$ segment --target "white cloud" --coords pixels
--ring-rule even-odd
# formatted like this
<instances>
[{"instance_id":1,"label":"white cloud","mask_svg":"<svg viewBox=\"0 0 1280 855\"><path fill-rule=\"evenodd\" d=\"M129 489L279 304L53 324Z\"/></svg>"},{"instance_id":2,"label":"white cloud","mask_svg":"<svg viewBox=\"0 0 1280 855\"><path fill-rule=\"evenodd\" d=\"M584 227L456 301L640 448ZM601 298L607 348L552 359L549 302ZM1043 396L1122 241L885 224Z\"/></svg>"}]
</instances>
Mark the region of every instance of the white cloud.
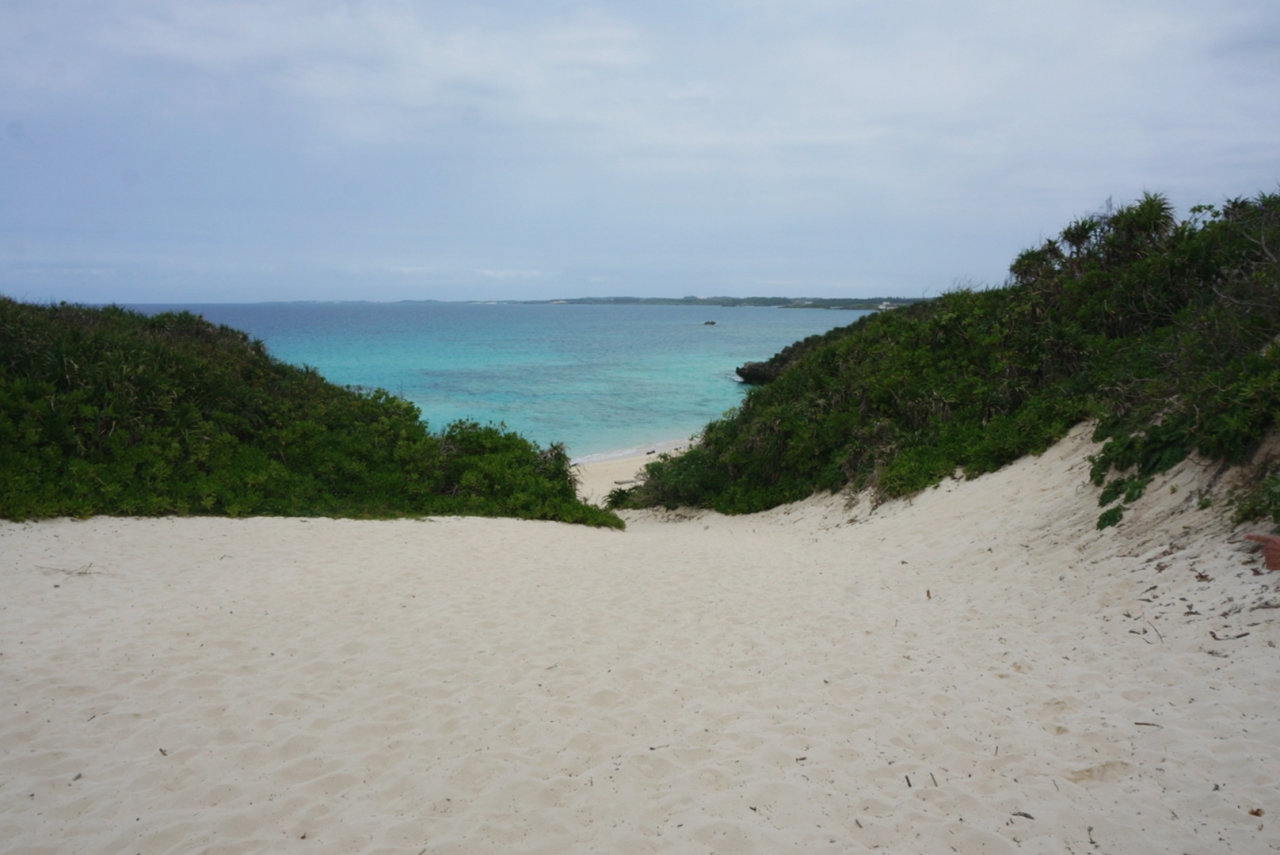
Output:
<instances>
[{"instance_id":1,"label":"white cloud","mask_svg":"<svg viewBox=\"0 0 1280 855\"><path fill-rule=\"evenodd\" d=\"M8 33L3 70L6 83L37 92L75 87L105 93L132 74L175 73L175 95L187 93L182 75L205 74L222 79L248 100L264 89L311 106L334 129L349 131L371 118L387 128L416 127L421 133L441 122L485 120L540 123L609 131L641 152L655 147L756 149L784 145L857 145L919 128L967 128L986 118L1049 120L1090 107L1169 110L1179 98L1198 98L1208 52L1221 40L1245 37L1252 21L1195 5L1092 2L1057 4L1016 2L812 3L716 5L713 20L688 23L678 14L662 18L590 13L521 17L496 4L460 14L432 4L276 2L116 1L42 15L30 4L2 14L0 31Z\"/></svg>"},{"instance_id":2,"label":"white cloud","mask_svg":"<svg viewBox=\"0 0 1280 855\"><path fill-rule=\"evenodd\" d=\"M9 33L0 72L7 84L37 94L74 88L103 94L140 75L162 85L165 72L175 75L173 95L179 100L189 93L190 75L208 75L230 86L229 96L253 100L263 91L310 106L331 130L377 140L363 124L371 121L389 135L455 121L468 110L485 119L560 120L575 112L568 105L583 98L601 77L635 64L639 57L636 33L623 23L593 14L529 21L482 9L468 17L445 13L428 4L397 3L227 2L153 2L104 2L89 9L38 14L30 7L0 12L0 31ZM42 70L56 65L69 70L63 81L46 75ZM188 108L226 109L234 103L186 104Z\"/></svg>"},{"instance_id":3,"label":"white cloud","mask_svg":"<svg viewBox=\"0 0 1280 855\"><path fill-rule=\"evenodd\" d=\"M137 215L157 229L190 219L191 241L240 229L273 246L306 234L307 248L339 257L360 242L360 263L463 272L493 281L520 270L623 269L655 261L737 271L771 265L769 276L817 282L858 264L868 279L916 262L980 278L999 277L1016 227L1022 244L1109 196L1165 189L1185 204L1273 187L1280 175L1280 117L1266 108L1280 84L1280 10L1271 2L973 0L710 0L698 4L624 3L555 7L514 2L476 3L194 0L11 1L0 7L0 122L97 122L83 146L103 145L104 130L149 140L179 165L183 192ZM983 245L975 270L924 255ZM51 177L80 169L70 142L46 167ZM114 189L92 216L113 222L123 202ZM65 197L87 211L80 177L63 179ZM94 219L68 202L63 222ZM213 154L186 140L201 134L214 141Z\"/></svg>"}]
</instances>

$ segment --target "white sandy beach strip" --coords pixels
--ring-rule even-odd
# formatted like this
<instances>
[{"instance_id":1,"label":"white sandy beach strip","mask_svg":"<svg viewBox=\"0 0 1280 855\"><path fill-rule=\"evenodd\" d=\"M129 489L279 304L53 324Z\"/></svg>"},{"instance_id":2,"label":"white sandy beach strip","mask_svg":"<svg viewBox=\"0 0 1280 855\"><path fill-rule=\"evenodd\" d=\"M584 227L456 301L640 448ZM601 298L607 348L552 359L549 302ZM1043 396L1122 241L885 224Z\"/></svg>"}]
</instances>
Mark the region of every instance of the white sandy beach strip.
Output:
<instances>
[{"instance_id":1,"label":"white sandy beach strip","mask_svg":"<svg viewBox=\"0 0 1280 855\"><path fill-rule=\"evenodd\" d=\"M575 472L579 480L579 494L586 501L602 505L614 489L632 487L636 484L646 464L655 461L661 454L674 454L688 447L689 440L669 440L650 444L618 452L587 456L575 462Z\"/></svg>"},{"instance_id":2,"label":"white sandy beach strip","mask_svg":"<svg viewBox=\"0 0 1280 855\"><path fill-rule=\"evenodd\" d=\"M454 519L384 522L278 519L100 519L0 525L0 846L5 853L766 853L795 852L1255 853L1280 850L1280 595L1253 548L1197 498L1212 474L1191 462L1156 481L1119 529L1096 532L1096 490L1086 485L1088 436L1080 430L1040 458L872 511L829 497L750 517L629 513L626 533L511 520Z\"/></svg>"}]
</instances>

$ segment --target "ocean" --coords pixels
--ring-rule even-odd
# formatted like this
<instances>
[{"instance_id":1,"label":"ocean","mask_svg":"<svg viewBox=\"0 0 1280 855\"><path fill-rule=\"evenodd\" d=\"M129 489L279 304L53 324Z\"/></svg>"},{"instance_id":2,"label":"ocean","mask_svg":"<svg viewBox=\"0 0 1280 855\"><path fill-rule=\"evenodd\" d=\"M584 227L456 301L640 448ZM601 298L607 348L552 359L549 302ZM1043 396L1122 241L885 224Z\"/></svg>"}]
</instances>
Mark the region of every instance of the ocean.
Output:
<instances>
[{"instance_id":1,"label":"ocean","mask_svg":"<svg viewBox=\"0 0 1280 855\"><path fill-rule=\"evenodd\" d=\"M795 340L852 323L867 312L840 310L702 307L670 305L614 305L338 302L131 306L148 314L185 309L263 340L272 355L287 362L315 367L328 380L345 385L385 389L416 404L434 430L458 419L501 423L543 446L562 441L574 459L591 458L642 448L646 444L690 438L706 423L739 404L747 388L735 380L734 368L748 360L764 360Z\"/></svg>"}]
</instances>

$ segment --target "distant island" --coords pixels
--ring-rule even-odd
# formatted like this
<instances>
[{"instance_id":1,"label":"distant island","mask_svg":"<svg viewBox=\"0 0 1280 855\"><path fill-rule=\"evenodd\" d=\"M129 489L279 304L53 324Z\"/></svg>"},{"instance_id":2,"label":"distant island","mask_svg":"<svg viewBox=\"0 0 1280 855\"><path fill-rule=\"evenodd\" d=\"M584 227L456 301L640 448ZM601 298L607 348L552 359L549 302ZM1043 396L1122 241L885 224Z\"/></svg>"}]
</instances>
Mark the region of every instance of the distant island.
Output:
<instances>
[{"instance_id":1,"label":"distant island","mask_svg":"<svg viewBox=\"0 0 1280 855\"><path fill-rule=\"evenodd\" d=\"M767 307L797 309L881 310L897 308L922 301L926 298L879 297L865 298L800 298L778 297L732 297L722 296L704 297L688 296L681 298L649 298L620 296L616 297L590 297L544 300L504 301L525 304L615 305L674 305L740 307Z\"/></svg>"}]
</instances>

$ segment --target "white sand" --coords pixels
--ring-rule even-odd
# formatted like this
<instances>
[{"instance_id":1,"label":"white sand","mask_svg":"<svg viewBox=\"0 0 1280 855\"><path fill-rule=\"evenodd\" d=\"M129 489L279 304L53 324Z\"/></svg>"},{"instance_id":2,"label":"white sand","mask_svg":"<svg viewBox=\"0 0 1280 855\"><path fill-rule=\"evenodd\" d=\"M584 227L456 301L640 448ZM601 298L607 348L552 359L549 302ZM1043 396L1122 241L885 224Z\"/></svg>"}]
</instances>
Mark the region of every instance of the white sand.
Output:
<instances>
[{"instance_id":1,"label":"white sand","mask_svg":"<svg viewBox=\"0 0 1280 855\"><path fill-rule=\"evenodd\" d=\"M546 523L468 519L386 522L191 519L58 521L0 527L0 847L6 853L840 852L1253 853L1280 850L1280 639L1278 576L1260 575L1256 549L1196 499L1212 474L1189 462L1155 483L1121 528L1096 533L1096 490L1086 485L1088 445L1080 431L1046 454L970 483L950 482L909 502L846 511L840 499L814 500L752 517L631 513L625 534Z\"/></svg>"},{"instance_id":2,"label":"white sand","mask_svg":"<svg viewBox=\"0 0 1280 855\"><path fill-rule=\"evenodd\" d=\"M632 487L637 484L644 466L665 453L677 453L689 445L687 439L650 444L629 454L614 455L610 454L589 457L576 465L576 472L579 478L579 493L585 501L602 505L609 493L616 489Z\"/></svg>"}]
</instances>

